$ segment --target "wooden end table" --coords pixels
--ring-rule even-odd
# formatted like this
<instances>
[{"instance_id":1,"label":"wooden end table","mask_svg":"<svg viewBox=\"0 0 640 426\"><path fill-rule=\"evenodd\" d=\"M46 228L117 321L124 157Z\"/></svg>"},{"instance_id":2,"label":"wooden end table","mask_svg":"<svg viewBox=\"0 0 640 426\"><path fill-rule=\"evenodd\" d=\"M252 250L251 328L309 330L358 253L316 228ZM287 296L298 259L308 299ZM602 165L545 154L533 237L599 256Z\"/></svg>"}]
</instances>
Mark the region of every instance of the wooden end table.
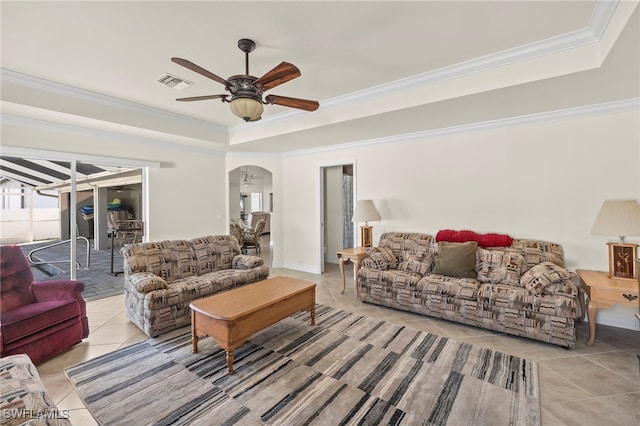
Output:
<instances>
[{"instance_id":1,"label":"wooden end table","mask_svg":"<svg viewBox=\"0 0 640 426\"><path fill-rule=\"evenodd\" d=\"M616 304L635 307L638 306L638 299L639 295L638 284L636 280L613 278L608 276L606 272L587 270L576 270L581 283L588 296L587 312L589 325L589 337L586 343L589 347L594 344L596 336L596 316L599 308L608 308Z\"/></svg>"},{"instance_id":2,"label":"wooden end table","mask_svg":"<svg viewBox=\"0 0 640 426\"><path fill-rule=\"evenodd\" d=\"M339 265L342 277L342 284L343 286L341 294L343 294L345 290L345 280L344 265L345 261L350 261L354 263L354 279L355 283L356 295L359 294L357 282L357 274L360 267L360 263L368 256L364 247L358 247L356 248L349 248L337 251L337 255L339 260Z\"/></svg>"},{"instance_id":3,"label":"wooden end table","mask_svg":"<svg viewBox=\"0 0 640 426\"><path fill-rule=\"evenodd\" d=\"M207 335L212 337L226 352L227 372L233 375L233 351L247 341L252 334L269 326L297 312L305 310L310 312L311 320L311 325L315 325L315 284L291 277L275 277L243 286L192 302L190 306L192 313L192 337L193 353L198 353L198 336Z\"/></svg>"}]
</instances>

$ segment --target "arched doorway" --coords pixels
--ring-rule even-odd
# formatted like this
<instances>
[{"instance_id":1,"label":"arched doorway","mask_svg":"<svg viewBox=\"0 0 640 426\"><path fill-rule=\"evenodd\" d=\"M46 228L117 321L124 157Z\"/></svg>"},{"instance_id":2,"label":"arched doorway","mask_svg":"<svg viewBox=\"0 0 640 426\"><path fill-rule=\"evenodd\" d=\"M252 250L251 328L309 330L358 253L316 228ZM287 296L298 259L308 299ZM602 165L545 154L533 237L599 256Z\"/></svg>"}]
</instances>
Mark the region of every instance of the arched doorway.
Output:
<instances>
[{"instance_id":1,"label":"arched doorway","mask_svg":"<svg viewBox=\"0 0 640 426\"><path fill-rule=\"evenodd\" d=\"M229 218L230 222L242 223L246 226L251 226L252 213L273 213L273 178L271 172L261 167L252 165L243 165L234 169L229 172Z\"/></svg>"}]
</instances>

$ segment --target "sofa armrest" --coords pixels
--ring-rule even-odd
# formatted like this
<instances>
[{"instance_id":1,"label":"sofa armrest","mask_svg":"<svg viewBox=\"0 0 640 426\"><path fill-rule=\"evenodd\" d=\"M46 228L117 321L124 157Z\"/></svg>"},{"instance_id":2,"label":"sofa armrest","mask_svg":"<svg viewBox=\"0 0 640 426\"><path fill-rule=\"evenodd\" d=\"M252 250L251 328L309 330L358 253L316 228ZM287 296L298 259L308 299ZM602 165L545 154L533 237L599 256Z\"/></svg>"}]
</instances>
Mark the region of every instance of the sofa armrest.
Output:
<instances>
[{"instance_id":1,"label":"sofa armrest","mask_svg":"<svg viewBox=\"0 0 640 426\"><path fill-rule=\"evenodd\" d=\"M82 294L85 288L85 284L81 281L63 280L53 280L51 281L44 281L34 282L32 285L32 291L37 302L56 300L70 300L75 299L84 301Z\"/></svg>"},{"instance_id":2,"label":"sofa armrest","mask_svg":"<svg viewBox=\"0 0 640 426\"><path fill-rule=\"evenodd\" d=\"M134 273L127 276L126 279L132 288L141 293L147 293L156 290L163 289L167 289L168 285L166 280L159 276L148 272L137 272L139 273Z\"/></svg>"},{"instance_id":3,"label":"sofa armrest","mask_svg":"<svg viewBox=\"0 0 640 426\"><path fill-rule=\"evenodd\" d=\"M85 285L83 282L74 280L53 280L51 281L42 281L32 283L32 291L37 302L56 300L76 300L79 306L81 316L83 323L83 339L89 336L89 328L86 311L86 302L83 297L82 294L85 289Z\"/></svg>"},{"instance_id":4,"label":"sofa armrest","mask_svg":"<svg viewBox=\"0 0 640 426\"><path fill-rule=\"evenodd\" d=\"M551 296L562 295L573 299L577 299L579 295L578 287L572 279L566 279L564 280L555 282L552 284L545 286L541 293L544 295L553 295Z\"/></svg>"},{"instance_id":5,"label":"sofa armrest","mask_svg":"<svg viewBox=\"0 0 640 426\"><path fill-rule=\"evenodd\" d=\"M263 265L264 262L262 258L258 256L240 254L233 257L232 262L232 269L252 269Z\"/></svg>"}]
</instances>

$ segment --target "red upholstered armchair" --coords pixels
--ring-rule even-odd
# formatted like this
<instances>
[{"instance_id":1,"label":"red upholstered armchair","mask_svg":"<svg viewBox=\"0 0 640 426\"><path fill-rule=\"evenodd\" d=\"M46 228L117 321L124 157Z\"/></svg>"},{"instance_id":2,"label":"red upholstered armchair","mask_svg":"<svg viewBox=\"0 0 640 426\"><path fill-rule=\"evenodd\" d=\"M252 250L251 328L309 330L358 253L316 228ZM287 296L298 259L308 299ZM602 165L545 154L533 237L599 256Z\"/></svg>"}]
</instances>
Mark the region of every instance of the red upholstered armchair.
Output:
<instances>
[{"instance_id":1,"label":"red upholstered armchair","mask_svg":"<svg viewBox=\"0 0 640 426\"><path fill-rule=\"evenodd\" d=\"M15 245L0 246L0 351L2 357L23 352L29 356L35 365L65 351L89 335L88 320L86 314L86 303L82 296L85 287L84 283L77 281L52 281L34 282L34 276L27 258L19 247Z\"/></svg>"}]
</instances>

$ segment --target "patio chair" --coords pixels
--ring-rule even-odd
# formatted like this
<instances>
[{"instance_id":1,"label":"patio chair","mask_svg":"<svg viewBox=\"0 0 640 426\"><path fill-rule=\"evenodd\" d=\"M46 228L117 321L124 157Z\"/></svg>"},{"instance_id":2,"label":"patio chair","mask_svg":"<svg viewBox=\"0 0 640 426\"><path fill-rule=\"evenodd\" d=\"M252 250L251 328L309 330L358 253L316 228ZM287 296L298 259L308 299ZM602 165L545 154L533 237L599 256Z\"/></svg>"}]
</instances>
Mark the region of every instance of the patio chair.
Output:
<instances>
[{"instance_id":1,"label":"patio chair","mask_svg":"<svg viewBox=\"0 0 640 426\"><path fill-rule=\"evenodd\" d=\"M248 249L252 248L256 250L256 253L260 253L260 238L262 234L265 224L265 220L259 220L253 230L245 230L243 236L243 240L242 249L243 253L247 253Z\"/></svg>"},{"instance_id":2,"label":"patio chair","mask_svg":"<svg viewBox=\"0 0 640 426\"><path fill-rule=\"evenodd\" d=\"M244 233L243 229L239 224L235 223L231 223L230 226L230 235L234 236L238 241L238 242L241 248L242 247L244 242Z\"/></svg>"}]
</instances>

